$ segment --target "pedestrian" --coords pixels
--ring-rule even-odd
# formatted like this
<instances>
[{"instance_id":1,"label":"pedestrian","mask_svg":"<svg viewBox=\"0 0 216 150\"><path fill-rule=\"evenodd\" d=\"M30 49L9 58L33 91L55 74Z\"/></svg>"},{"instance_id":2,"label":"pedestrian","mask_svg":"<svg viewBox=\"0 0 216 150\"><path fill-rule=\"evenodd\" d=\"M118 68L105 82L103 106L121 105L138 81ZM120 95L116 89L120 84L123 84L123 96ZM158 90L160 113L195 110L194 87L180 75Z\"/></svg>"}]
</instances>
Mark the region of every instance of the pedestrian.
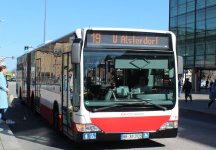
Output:
<instances>
[{"instance_id":1,"label":"pedestrian","mask_svg":"<svg viewBox=\"0 0 216 150\"><path fill-rule=\"evenodd\" d=\"M214 101L215 103L216 95L216 79L215 79L213 84L211 85L210 90L210 96L209 94L210 102L208 104L208 108L210 108L210 106L211 106Z\"/></svg>"},{"instance_id":2,"label":"pedestrian","mask_svg":"<svg viewBox=\"0 0 216 150\"><path fill-rule=\"evenodd\" d=\"M189 97L190 98L190 102L192 102L192 94L191 93L192 85L188 78L186 78L186 80L183 86L183 89L185 93L185 102L187 102L187 98Z\"/></svg>"},{"instance_id":3,"label":"pedestrian","mask_svg":"<svg viewBox=\"0 0 216 150\"><path fill-rule=\"evenodd\" d=\"M6 66L2 66L4 65L0 66L0 123L4 122L8 124L12 124L16 122L13 122L15 121L9 120L6 119L6 115L5 114L8 108L8 97L9 89L7 87L6 77L6 73L7 71Z\"/></svg>"}]
</instances>

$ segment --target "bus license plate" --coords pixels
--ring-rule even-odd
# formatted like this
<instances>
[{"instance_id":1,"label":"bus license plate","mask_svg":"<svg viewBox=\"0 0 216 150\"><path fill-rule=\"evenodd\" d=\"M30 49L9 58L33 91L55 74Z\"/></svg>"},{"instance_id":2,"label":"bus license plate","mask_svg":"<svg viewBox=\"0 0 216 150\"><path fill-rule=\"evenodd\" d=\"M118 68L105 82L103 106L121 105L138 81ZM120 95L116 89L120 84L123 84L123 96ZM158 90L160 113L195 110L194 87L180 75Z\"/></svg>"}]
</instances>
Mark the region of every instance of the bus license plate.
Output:
<instances>
[{"instance_id":1,"label":"bus license plate","mask_svg":"<svg viewBox=\"0 0 216 150\"><path fill-rule=\"evenodd\" d=\"M121 140L133 140L142 139L142 133L136 133L132 134L121 134Z\"/></svg>"}]
</instances>

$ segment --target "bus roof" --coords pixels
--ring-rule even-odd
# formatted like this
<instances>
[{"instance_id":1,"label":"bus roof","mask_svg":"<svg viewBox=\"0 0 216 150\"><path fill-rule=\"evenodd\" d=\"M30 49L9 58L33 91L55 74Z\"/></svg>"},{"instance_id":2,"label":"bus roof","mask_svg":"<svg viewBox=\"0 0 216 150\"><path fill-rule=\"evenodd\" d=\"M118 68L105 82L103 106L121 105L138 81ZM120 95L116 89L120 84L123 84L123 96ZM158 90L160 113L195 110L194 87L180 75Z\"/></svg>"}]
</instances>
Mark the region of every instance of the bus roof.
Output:
<instances>
[{"instance_id":1,"label":"bus roof","mask_svg":"<svg viewBox=\"0 0 216 150\"><path fill-rule=\"evenodd\" d=\"M89 27L85 28L82 28L87 31L88 30L95 30L110 31L124 31L139 32L151 32L158 33L162 33L166 34L166 33L168 34L173 33L171 31L159 30L143 29L135 28L110 28L96 27Z\"/></svg>"},{"instance_id":2,"label":"bus roof","mask_svg":"<svg viewBox=\"0 0 216 150\"><path fill-rule=\"evenodd\" d=\"M101 31L117 31L134 32L147 32L151 33L151 32L155 33L168 34L174 35L171 31L159 30L144 29L130 28L113 28L97 27L86 27L84 28L79 28L72 32L61 37L54 40L49 41L46 43L44 43L35 48L31 51L30 52L37 50L50 45L58 42L59 43L65 43L63 42L68 41L68 38L74 34L79 38L82 38L84 33L89 30L98 31L96 30Z\"/></svg>"}]
</instances>

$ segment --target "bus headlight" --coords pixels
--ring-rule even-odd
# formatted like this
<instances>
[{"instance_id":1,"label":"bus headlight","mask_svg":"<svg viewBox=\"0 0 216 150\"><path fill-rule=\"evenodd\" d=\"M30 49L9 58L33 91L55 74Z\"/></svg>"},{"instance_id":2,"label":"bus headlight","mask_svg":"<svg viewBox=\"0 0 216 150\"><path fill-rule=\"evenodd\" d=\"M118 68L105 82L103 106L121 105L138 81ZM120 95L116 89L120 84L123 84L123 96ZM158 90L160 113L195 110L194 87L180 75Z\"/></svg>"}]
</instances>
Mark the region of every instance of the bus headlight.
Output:
<instances>
[{"instance_id":1,"label":"bus headlight","mask_svg":"<svg viewBox=\"0 0 216 150\"><path fill-rule=\"evenodd\" d=\"M178 121L171 121L164 123L160 128L159 130L164 130L169 129L178 128Z\"/></svg>"},{"instance_id":2,"label":"bus headlight","mask_svg":"<svg viewBox=\"0 0 216 150\"><path fill-rule=\"evenodd\" d=\"M90 124L76 124L76 128L78 132L96 132L101 131L96 125Z\"/></svg>"}]
</instances>

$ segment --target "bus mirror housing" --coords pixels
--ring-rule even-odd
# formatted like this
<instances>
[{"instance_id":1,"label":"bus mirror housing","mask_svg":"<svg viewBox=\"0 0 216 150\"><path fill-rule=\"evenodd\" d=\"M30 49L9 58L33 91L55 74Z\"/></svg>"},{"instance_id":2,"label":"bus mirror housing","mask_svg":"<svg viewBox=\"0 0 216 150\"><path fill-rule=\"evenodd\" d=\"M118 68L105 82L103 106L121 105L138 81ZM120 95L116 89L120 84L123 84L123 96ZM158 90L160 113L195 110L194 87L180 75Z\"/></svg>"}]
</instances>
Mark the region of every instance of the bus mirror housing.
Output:
<instances>
[{"instance_id":1,"label":"bus mirror housing","mask_svg":"<svg viewBox=\"0 0 216 150\"><path fill-rule=\"evenodd\" d=\"M183 57L182 56L178 56L177 61L178 62L177 65L178 72L179 76L181 73L183 76Z\"/></svg>"},{"instance_id":2,"label":"bus mirror housing","mask_svg":"<svg viewBox=\"0 0 216 150\"><path fill-rule=\"evenodd\" d=\"M72 46L71 59L72 65L74 63L75 64L79 64L80 63L80 59L81 47L81 41L83 40L79 39L74 39Z\"/></svg>"}]
</instances>

